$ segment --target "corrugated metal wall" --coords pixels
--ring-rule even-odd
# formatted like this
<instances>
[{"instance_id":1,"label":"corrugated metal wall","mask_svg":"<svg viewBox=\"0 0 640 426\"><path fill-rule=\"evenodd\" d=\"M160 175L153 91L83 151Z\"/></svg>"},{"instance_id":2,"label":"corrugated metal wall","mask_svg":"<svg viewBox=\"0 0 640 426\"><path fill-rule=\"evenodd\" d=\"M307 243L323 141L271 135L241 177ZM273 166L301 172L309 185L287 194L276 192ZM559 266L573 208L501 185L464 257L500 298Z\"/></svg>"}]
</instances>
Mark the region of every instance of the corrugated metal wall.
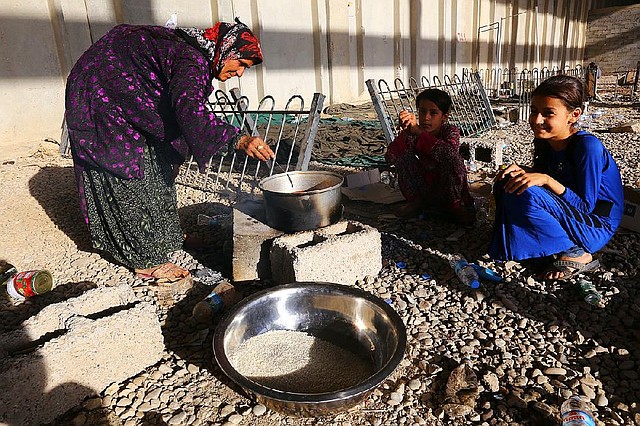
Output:
<instances>
[{"instance_id":1,"label":"corrugated metal wall","mask_svg":"<svg viewBox=\"0 0 640 426\"><path fill-rule=\"evenodd\" d=\"M172 13L177 13L179 26L207 27L220 20L231 20L237 15L259 35L265 55L264 64L251 70L242 79L219 85L223 90L238 86L253 101L269 94L282 101L296 93L310 99L313 92L323 92L327 97L325 104L365 100L369 97L364 82L368 79L392 79L460 73L463 68L525 68L572 65L582 62L587 12L592 1L570 0L306 0L49 0L38 2L3 0L0 10L0 18L11 27L0 25L0 35L9 63L0 64L0 93L3 97L0 114L13 125L0 128L0 145L7 139L27 140L48 137L57 138L63 111L64 80L73 64L86 48L117 23L127 23L163 25ZM38 107L47 104L46 115ZM34 119L42 125L34 129ZM15 106L26 106L19 113Z\"/></svg>"}]
</instances>

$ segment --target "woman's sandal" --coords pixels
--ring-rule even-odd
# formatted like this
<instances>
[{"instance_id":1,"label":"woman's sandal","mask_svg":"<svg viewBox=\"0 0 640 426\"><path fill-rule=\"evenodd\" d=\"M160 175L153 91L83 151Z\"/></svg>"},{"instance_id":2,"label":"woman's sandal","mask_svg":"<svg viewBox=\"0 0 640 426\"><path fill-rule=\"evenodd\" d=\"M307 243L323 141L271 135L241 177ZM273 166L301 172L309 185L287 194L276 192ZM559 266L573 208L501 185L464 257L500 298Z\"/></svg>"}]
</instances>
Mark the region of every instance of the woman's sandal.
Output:
<instances>
[{"instance_id":1,"label":"woman's sandal","mask_svg":"<svg viewBox=\"0 0 640 426\"><path fill-rule=\"evenodd\" d=\"M157 283L172 282L178 281L188 276L190 272L172 263L168 262L157 266L141 270L135 270L136 277L140 278L143 280L151 280Z\"/></svg>"},{"instance_id":2,"label":"woman's sandal","mask_svg":"<svg viewBox=\"0 0 640 426\"><path fill-rule=\"evenodd\" d=\"M542 280L550 280L565 281L584 273L594 271L598 269L600 265L599 259L592 259L590 262L584 263L576 261L563 259L557 259L541 275ZM561 272L563 276L556 278L545 278L551 272Z\"/></svg>"}]
</instances>

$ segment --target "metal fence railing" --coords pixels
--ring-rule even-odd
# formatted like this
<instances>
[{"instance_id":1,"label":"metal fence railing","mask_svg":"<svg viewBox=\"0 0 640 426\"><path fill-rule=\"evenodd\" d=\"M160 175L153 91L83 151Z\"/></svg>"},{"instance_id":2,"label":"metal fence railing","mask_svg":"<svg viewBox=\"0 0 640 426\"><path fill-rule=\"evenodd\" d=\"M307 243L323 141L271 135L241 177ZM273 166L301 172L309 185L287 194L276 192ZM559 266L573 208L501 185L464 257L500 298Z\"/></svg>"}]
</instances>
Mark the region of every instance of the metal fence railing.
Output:
<instances>
[{"instance_id":1,"label":"metal fence railing","mask_svg":"<svg viewBox=\"0 0 640 426\"><path fill-rule=\"evenodd\" d=\"M489 98L493 100L512 100L517 103L520 120L527 120L530 105L531 93L540 83L551 76L561 74L570 75L584 80L585 75L583 67L578 63L573 68L567 65L563 68L556 67L558 66L518 70L517 68L493 68L473 71L469 69L463 69L463 75L477 73Z\"/></svg>"},{"instance_id":2,"label":"metal fence railing","mask_svg":"<svg viewBox=\"0 0 640 426\"><path fill-rule=\"evenodd\" d=\"M217 89L213 96L214 100L208 104L210 110L231 124L255 136L260 136L272 149L276 155L276 160L265 163L246 156L243 152L233 151L212 157L209 161L204 173L200 173L196 163L192 157L182 165L176 179L176 183L201 190L204 202L214 193L237 200L241 195L254 193L260 180L275 173L308 169L325 95L314 93L310 106L306 107L304 99L297 94L290 98L283 109L276 109L274 97L268 96L264 97L255 109L250 109L248 99L240 94L238 89L232 89L229 94Z\"/></svg>"},{"instance_id":3,"label":"metal fence railing","mask_svg":"<svg viewBox=\"0 0 640 426\"><path fill-rule=\"evenodd\" d=\"M407 110L415 113L415 98L422 91L428 88L436 88L446 91L452 99L452 106L449 115L449 122L457 126L460 130L461 136L466 137L478 136L495 126L496 120L478 73L465 73L461 78L456 74L452 78L446 75L441 79L436 76L430 80L423 76L419 81L411 77L408 87L401 79L395 78L393 88L383 79L376 81L372 79L365 81L379 120L382 126L387 143L391 143L399 132L396 122L400 111Z\"/></svg>"},{"instance_id":4,"label":"metal fence railing","mask_svg":"<svg viewBox=\"0 0 640 426\"><path fill-rule=\"evenodd\" d=\"M256 191L259 180L272 174L296 170L307 170L309 165L325 96L320 93L315 93L308 108L300 95L291 96L282 110L275 109L275 99L269 95L262 99L255 110L249 109L249 100L236 89L230 89L229 94L217 89L212 96L216 100L208 102L207 107L214 113L229 123L255 136L261 136L276 154L276 160L265 163L251 158L240 152L234 151L211 157L208 162L204 173L200 173L195 160L191 156L180 168L175 181L177 185L182 185L200 190L200 201L208 201L213 193L217 193L228 198L238 199L244 192L250 194ZM63 122L59 152L64 155L70 155L70 146L66 122Z\"/></svg>"}]
</instances>

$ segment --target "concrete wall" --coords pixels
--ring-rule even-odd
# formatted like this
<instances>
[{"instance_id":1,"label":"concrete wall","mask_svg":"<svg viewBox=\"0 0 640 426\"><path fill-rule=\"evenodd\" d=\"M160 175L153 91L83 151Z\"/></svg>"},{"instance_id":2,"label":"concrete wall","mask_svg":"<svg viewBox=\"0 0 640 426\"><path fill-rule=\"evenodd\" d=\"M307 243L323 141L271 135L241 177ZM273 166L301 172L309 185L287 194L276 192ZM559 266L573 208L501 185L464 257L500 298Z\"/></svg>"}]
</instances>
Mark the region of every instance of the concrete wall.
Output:
<instances>
[{"instance_id":1,"label":"concrete wall","mask_svg":"<svg viewBox=\"0 0 640 426\"><path fill-rule=\"evenodd\" d=\"M640 4L622 7L597 9L589 12L587 29L588 39L585 50L585 63L594 62L600 66L604 74L612 74L620 67L635 69L637 63L640 59Z\"/></svg>"},{"instance_id":2,"label":"concrete wall","mask_svg":"<svg viewBox=\"0 0 640 426\"><path fill-rule=\"evenodd\" d=\"M482 68L497 67L531 68L542 64L561 67L581 62L585 40L585 21L591 0L422 0L304 0L40 0L36 1L2 0L0 7L0 151L0 159L9 157L19 150L30 149L46 138L59 140L64 106L64 83L70 69L84 50L117 23L151 24L164 25L171 13L177 13L179 26L207 27L218 21L240 17L261 39L265 56L265 63L251 70L241 80L235 79L218 87L225 89L239 87L252 104L269 93L282 105L294 93L309 99L314 92L321 92L327 96L325 104L369 100L364 82L368 79L392 79L460 73L464 67Z\"/></svg>"}]
</instances>

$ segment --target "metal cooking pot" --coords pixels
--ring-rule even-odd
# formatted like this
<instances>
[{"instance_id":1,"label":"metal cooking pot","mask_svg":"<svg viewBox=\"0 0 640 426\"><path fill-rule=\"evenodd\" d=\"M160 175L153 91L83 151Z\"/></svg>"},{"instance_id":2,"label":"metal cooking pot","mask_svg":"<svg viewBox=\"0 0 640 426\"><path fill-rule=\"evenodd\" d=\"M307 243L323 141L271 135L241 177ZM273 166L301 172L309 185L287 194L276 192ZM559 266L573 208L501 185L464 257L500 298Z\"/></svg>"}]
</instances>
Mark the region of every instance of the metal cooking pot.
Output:
<instances>
[{"instance_id":1,"label":"metal cooking pot","mask_svg":"<svg viewBox=\"0 0 640 426\"><path fill-rule=\"evenodd\" d=\"M260 181L258 186L263 192L267 226L286 232L295 232L315 229L336 223L342 218L343 208L341 201L341 187L344 180L342 176L333 172L319 171L294 171L270 176Z\"/></svg>"}]
</instances>

